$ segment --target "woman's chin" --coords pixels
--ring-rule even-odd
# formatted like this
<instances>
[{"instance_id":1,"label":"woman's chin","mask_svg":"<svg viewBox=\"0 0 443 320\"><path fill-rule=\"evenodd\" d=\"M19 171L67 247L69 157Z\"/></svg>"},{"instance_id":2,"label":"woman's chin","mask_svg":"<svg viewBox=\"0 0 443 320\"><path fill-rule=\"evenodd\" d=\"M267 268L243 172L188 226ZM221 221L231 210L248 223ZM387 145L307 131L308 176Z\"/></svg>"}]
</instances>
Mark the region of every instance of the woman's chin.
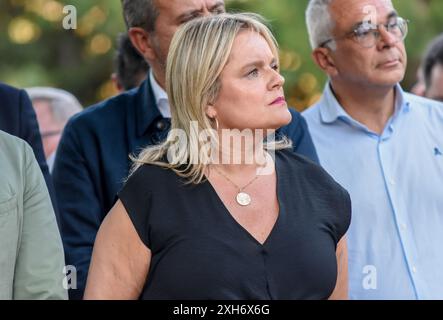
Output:
<instances>
[{"instance_id":1,"label":"woman's chin","mask_svg":"<svg viewBox=\"0 0 443 320\"><path fill-rule=\"evenodd\" d=\"M278 117L276 114L276 121L274 128L277 129L278 129L287 125L291 123L292 119L292 115L289 110L289 109L285 108L287 109L278 114Z\"/></svg>"}]
</instances>

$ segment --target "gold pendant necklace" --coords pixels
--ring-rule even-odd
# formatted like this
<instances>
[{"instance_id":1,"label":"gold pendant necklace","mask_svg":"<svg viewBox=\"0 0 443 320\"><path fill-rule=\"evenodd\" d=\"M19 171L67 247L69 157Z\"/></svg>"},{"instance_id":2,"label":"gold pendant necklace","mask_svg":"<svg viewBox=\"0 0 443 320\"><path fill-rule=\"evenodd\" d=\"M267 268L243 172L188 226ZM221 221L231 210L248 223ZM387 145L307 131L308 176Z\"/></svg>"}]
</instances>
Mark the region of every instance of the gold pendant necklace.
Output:
<instances>
[{"instance_id":1,"label":"gold pendant necklace","mask_svg":"<svg viewBox=\"0 0 443 320\"><path fill-rule=\"evenodd\" d=\"M243 192L239 192L236 197L236 200L239 205L244 206L248 206L250 205L252 201L250 195L247 193Z\"/></svg>"},{"instance_id":2,"label":"gold pendant necklace","mask_svg":"<svg viewBox=\"0 0 443 320\"><path fill-rule=\"evenodd\" d=\"M247 193L244 190L249 186L256 180L257 180L259 176L256 172L256 175L249 183L244 186L240 188L237 184L233 182L230 178L220 171L215 167L213 167L217 172L235 186L238 190L238 192L236 196L236 202L241 206L248 206L251 204L252 200L251 196Z\"/></svg>"}]
</instances>

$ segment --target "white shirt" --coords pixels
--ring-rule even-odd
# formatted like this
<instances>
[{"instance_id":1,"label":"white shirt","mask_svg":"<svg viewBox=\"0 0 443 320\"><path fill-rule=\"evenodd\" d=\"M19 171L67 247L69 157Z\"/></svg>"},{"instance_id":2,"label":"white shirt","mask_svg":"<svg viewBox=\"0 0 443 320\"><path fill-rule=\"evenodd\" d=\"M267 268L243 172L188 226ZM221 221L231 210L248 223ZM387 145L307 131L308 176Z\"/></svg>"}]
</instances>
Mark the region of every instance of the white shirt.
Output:
<instances>
[{"instance_id":1,"label":"white shirt","mask_svg":"<svg viewBox=\"0 0 443 320\"><path fill-rule=\"evenodd\" d=\"M52 174L53 169L54 165L56 152L53 152L51 155L50 154L46 160L48 167L50 173Z\"/></svg>"},{"instance_id":2,"label":"white shirt","mask_svg":"<svg viewBox=\"0 0 443 320\"><path fill-rule=\"evenodd\" d=\"M157 106L161 114L164 118L171 118L171 114L170 109L168 98L166 91L161 87L155 79L155 78L151 69L149 73L149 78L151 86Z\"/></svg>"}]
</instances>

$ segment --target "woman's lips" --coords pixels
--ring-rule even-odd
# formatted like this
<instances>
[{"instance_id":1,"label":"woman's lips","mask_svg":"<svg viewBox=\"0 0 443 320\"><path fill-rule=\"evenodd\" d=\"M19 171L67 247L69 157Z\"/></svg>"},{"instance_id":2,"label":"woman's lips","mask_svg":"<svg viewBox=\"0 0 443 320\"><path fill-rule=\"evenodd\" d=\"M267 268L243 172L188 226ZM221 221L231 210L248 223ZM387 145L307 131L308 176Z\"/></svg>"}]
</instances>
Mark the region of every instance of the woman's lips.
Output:
<instances>
[{"instance_id":1,"label":"woman's lips","mask_svg":"<svg viewBox=\"0 0 443 320\"><path fill-rule=\"evenodd\" d=\"M277 105L286 104L286 101L284 97L280 97L278 98L271 103L270 105Z\"/></svg>"}]
</instances>

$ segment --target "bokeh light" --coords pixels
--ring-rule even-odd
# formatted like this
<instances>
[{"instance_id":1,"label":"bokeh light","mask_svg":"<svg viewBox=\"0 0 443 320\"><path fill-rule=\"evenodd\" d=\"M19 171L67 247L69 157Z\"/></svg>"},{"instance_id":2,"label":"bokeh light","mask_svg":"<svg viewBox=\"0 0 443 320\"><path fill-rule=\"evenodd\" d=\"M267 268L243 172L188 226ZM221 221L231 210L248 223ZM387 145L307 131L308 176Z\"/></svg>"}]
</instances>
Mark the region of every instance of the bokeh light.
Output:
<instances>
[{"instance_id":1,"label":"bokeh light","mask_svg":"<svg viewBox=\"0 0 443 320\"><path fill-rule=\"evenodd\" d=\"M112 42L110 38L107 35L103 34L97 34L91 39L89 47L89 52L93 55L101 55L105 54L110 50L112 46Z\"/></svg>"},{"instance_id":2,"label":"bokeh light","mask_svg":"<svg viewBox=\"0 0 443 320\"><path fill-rule=\"evenodd\" d=\"M25 18L15 18L9 23L8 32L9 37L12 42L18 44L27 44L38 39L41 33L39 26L29 20Z\"/></svg>"}]
</instances>

